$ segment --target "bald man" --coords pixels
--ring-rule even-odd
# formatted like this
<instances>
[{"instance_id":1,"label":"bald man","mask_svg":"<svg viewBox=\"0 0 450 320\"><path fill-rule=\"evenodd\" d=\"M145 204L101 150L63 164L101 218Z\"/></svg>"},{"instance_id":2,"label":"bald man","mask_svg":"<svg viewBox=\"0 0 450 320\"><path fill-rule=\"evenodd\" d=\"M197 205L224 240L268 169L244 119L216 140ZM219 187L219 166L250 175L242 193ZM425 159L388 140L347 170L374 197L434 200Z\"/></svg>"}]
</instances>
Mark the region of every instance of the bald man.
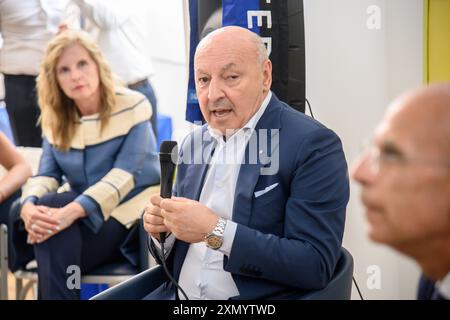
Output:
<instances>
[{"instance_id":1,"label":"bald man","mask_svg":"<svg viewBox=\"0 0 450 320\"><path fill-rule=\"evenodd\" d=\"M159 196L152 197L144 215L145 230L152 236L152 252L160 262L159 232L170 234L165 244L169 271L182 289L177 290L172 283L165 283L149 295L147 299L263 299L267 298L292 299L302 298L309 291L324 288L331 278L341 253L341 244L344 228L345 212L349 194L347 167L340 140L332 131L282 102L270 90L272 79L272 65L263 42L256 34L239 27L225 27L211 33L201 41L196 50L194 65L197 95L202 113L208 123L196 130L185 139L180 149L181 163L178 167L174 197L162 200Z\"/></svg>"},{"instance_id":2,"label":"bald man","mask_svg":"<svg viewBox=\"0 0 450 320\"><path fill-rule=\"evenodd\" d=\"M381 124L377 128L371 149L362 156L352 169L352 177L363 186L361 198L366 210L367 218L370 226L369 237L374 241L386 244L416 260L421 267L425 276L420 281L418 299L450 299L450 82L428 86L405 94L393 102Z\"/></svg>"}]
</instances>

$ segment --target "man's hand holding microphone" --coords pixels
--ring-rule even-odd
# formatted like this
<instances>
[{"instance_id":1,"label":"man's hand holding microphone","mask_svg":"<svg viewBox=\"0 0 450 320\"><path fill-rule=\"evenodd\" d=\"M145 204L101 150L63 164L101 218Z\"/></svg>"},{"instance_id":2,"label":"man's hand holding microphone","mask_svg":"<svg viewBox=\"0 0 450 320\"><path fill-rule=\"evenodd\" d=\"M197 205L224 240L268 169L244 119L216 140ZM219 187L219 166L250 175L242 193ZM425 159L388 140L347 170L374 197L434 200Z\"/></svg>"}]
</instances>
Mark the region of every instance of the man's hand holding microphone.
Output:
<instances>
[{"instance_id":1,"label":"man's hand holding microphone","mask_svg":"<svg viewBox=\"0 0 450 320\"><path fill-rule=\"evenodd\" d=\"M212 231L220 219L209 208L197 201L185 198L172 196L172 185L178 154L177 144L173 141L163 141L160 148L161 182L161 190L160 195L153 195L145 210L143 217L144 229L155 238L164 243L166 234L173 233L177 239L190 243L194 243L203 241L205 236Z\"/></svg>"}]
</instances>

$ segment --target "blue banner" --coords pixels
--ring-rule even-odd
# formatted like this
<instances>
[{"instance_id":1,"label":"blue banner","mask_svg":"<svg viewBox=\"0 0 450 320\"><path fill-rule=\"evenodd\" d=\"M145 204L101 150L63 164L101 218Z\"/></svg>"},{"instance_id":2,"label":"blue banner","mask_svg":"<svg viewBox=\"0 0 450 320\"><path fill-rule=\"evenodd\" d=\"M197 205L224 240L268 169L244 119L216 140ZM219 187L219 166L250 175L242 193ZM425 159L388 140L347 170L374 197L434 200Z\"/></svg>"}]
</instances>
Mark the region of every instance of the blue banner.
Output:
<instances>
[{"instance_id":1,"label":"blue banner","mask_svg":"<svg viewBox=\"0 0 450 320\"><path fill-rule=\"evenodd\" d=\"M222 26L229 26L234 25L246 28L260 35L268 50L273 66L273 75L272 90L280 99L288 101L289 59L288 53L289 41L288 8L286 0L221 0L222 22ZM198 43L201 30L199 30L199 6L202 5L206 7L212 3L211 0L190 0L189 4L191 33L190 34L190 42L189 83L187 98L186 120L191 122L204 120L201 114L195 90L195 83L193 66L195 50Z\"/></svg>"},{"instance_id":2,"label":"blue banner","mask_svg":"<svg viewBox=\"0 0 450 320\"><path fill-rule=\"evenodd\" d=\"M258 12L260 9L260 0L248 0L244 1L234 0L222 0L223 21L222 26L228 26L233 25L240 26L244 28L247 28L256 33L259 34L259 27L257 23L254 23L256 19L252 16L251 12ZM249 27L249 23L252 23L252 27Z\"/></svg>"},{"instance_id":3,"label":"blue banner","mask_svg":"<svg viewBox=\"0 0 450 320\"><path fill-rule=\"evenodd\" d=\"M199 41L198 18L198 0L189 0L190 31L190 42L189 65L189 77L187 97L186 120L190 122L203 121L203 118L200 110L195 88L194 67L194 56L197 45Z\"/></svg>"}]
</instances>

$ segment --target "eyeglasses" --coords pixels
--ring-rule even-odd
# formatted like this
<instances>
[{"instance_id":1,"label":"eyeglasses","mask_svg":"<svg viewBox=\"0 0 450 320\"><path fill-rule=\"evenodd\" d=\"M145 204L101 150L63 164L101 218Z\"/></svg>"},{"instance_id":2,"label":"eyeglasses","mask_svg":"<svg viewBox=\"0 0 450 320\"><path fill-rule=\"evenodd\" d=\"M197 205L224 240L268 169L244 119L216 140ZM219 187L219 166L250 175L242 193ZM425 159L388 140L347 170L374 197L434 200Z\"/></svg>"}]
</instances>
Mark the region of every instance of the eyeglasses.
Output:
<instances>
[{"instance_id":1,"label":"eyeglasses","mask_svg":"<svg viewBox=\"0 0 450 320\"><path fill-rule=\"evenodd\" d=\"M388 146L383 150L377 147L372 145L365 153L367 157L371 171L375 174L379 172L381 168L396 165L406 166L415 165L431 166L440 167L450 167L450 160L443 161L441 160L436 160L421 158L410 158L406 157L397 150Z\"/></svg>"}]
</instances>

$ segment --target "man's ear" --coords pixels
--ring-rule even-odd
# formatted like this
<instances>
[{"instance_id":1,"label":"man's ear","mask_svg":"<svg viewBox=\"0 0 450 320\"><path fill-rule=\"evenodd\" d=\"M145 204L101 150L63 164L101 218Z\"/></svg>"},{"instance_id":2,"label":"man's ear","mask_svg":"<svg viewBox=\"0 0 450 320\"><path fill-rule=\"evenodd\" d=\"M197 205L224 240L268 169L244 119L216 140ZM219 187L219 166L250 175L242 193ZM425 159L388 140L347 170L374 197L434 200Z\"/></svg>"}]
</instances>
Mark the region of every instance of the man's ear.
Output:
<instances>
[{"instance_id":1,"label":"man's ear","mask_svg":"<svg viewBox=\"0 0 450 320\"><path fill-rule=\"evenodd\" d=\"M264 92L269 91L271 87L272 81L272 64L270 60L268 58L263 64L263 86Z\"/></svg>"}]
</instances>

